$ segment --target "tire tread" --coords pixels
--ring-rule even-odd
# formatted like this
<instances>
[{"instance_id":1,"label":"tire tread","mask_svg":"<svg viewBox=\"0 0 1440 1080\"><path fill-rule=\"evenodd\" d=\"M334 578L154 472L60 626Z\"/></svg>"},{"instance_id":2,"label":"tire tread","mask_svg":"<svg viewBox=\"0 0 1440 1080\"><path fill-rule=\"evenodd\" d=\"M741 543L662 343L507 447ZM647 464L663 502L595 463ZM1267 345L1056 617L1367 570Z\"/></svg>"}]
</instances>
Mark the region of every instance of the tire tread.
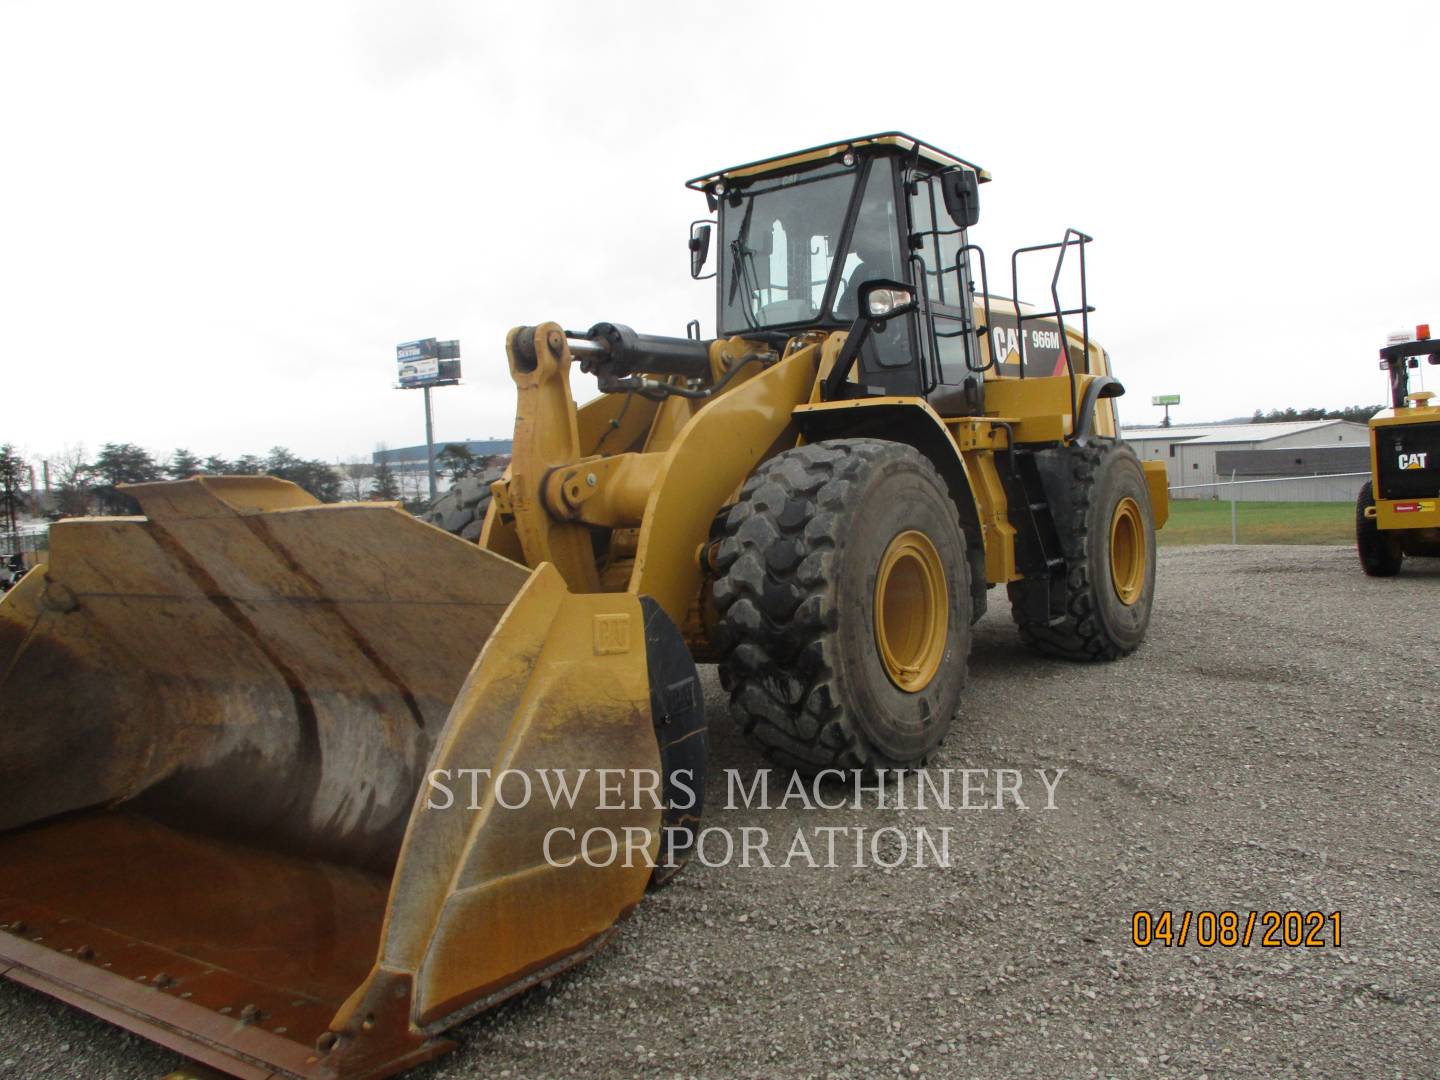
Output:
<instances>
[{"instance_id":1,"label":"tire tread","mask_svg":"<svg viewBox=\"0 0 1440 1080\"><path fill-rule=\"evenodd\" d=\"M1399 573L1405 557L1395 540L1384 535L1374 520L1365 516L1366 508L1375 505L1373 494L1373 481L1367 480L1362 486L1357 497L1356 510L1356 543L1357 553L1363 570L1368 577L1392 577Z\"/></svg>"},{"instance_id":2,"label":"tire tread","mask_svg":"<svg viewBox=\"0 0 1440 1080\"><path fill-rule=\"evenodd\" d=\"M719 616L722 684L730 693L731 711L745 734L774 764L812 774L822 769L899 768L903 763L887 761L869 742L853 715L839 702L832 648L840 613L835 594L836 554L855 494L873 469L898 458L910 458L919 469L934 472L931 462L909 445L876 439L836 439L794 448L765 461L752 475L721 523L714 596Z\"/></svg>"},{"instance_id":3,"label":"tire tread","mask_svg":"<svg viewBox=\"0 0 1440 1080\"><path fill-rule=\"evenodd\" d=\"M1065 588L1064 617L1055 625L1027 619L1024 604L1017 602L1016 586L1010 586L1012 619L1016 623L1022 642L1037 653L1058 658L1086 662L1116 660L1134 650L1123 648L1109 636L1095 610L1094 589L1089 567L1090 543L1090 509L1098 473L1103 461L1120 443L1090 442L1065 448L1071 459L1073 513L1070 522L1056 521L1057 528L1070 530L1073 537L1073 548L1062 542L1061 548L1079 553L1067 561Z\"/></svg>"}]
</instances>

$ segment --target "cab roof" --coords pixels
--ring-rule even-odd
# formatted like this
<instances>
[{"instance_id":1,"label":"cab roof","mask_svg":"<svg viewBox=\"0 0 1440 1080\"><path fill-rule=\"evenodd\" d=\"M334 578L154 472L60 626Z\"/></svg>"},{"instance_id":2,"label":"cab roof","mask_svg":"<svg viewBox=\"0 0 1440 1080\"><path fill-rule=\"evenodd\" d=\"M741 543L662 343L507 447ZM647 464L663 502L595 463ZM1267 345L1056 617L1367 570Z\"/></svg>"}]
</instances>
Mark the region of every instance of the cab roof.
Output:
<instances>
[{"instance_id":1,"label":"cab roof","mask_svg":"<svg viewBox=\"0 0 1440 1080\"><path fill-rule=\"evenodd\" d=\"M992 179L988 171L962 158L901 132L885 132L839 141L723 169L686 181L687 188L704 191L717 180L754 176L784 171L793 167L838 156L846 152L875 147L894 147L916 156L921 160L941 168L963 167L976 172L978 182L986 182Z\"/></svg>"}]
</instances>

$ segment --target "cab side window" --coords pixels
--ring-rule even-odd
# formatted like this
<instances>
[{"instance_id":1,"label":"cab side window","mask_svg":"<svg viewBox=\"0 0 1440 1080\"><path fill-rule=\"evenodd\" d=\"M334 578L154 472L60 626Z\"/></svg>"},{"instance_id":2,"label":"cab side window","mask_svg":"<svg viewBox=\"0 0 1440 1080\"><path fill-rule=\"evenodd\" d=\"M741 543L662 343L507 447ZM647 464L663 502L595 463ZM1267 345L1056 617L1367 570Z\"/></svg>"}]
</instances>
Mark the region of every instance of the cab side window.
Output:
<instances>
[{"instance_id":1,"label":"cab side window","mask_svg":"<svg viewBox=\"0 0 1440 1080\"><path fill-rule=\"evenodd\" d=\"M912 232L912 240L920 245L917 251L925 267L926 293L931 303L960 308L963 299L956 257L961 245L961 235L954 227L944 209L936 180L926 178L917 181L915 193L910 196Z\"/></svg>"}]
</instances>

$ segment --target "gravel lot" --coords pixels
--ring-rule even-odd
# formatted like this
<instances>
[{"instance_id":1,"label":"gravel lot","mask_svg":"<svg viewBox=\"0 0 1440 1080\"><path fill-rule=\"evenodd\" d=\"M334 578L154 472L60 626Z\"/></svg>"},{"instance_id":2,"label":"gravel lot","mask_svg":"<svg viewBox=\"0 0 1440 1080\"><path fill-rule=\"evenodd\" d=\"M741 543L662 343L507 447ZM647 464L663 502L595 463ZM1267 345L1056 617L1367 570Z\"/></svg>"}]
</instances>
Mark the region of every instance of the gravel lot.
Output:
<instances>
[{"instance_id":1,"label":"gravel lot","mask_svg":"<svg viewBox=\"0 0 1440 1080\"><path fill-rule=\"evenodd\" d=\"M780 859L797 828L950 826L950 868L693 866L643 904L596 960L458 1030L459 1051L411 1075L420 1080L473 1076L1135 1076L1440 1076L1440 789L1437 762L1440 562L1411 562L1397 580L1367 580L1346 547L1165 549L1150 640L1132 659L1091 667L1034 659L1020 648L1001 592L977 629L965 715L931 767L1024 770L1027 811L877 810L870 795L861 810L726 810L725 769L750 777L762 764L730 725L713 671L706 672L711 734L710 824L766 827ZM0 1075L154 1078L175 1066L174 1056L41 996L4 982L0 987ZM1136 909L1341 910L1343 948L1134 948L1130 917ZM1066 769L1048 813L1034 769Z\"/></svg>"}]
</instances>

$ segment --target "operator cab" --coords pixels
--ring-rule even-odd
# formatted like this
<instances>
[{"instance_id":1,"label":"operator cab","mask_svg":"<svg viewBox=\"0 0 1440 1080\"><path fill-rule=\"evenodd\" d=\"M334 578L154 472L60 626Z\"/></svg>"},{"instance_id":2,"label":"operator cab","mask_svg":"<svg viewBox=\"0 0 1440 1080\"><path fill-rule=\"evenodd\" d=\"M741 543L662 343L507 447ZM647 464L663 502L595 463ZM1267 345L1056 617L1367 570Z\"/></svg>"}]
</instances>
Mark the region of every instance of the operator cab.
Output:
<instances>
[{"instance_id":1,"label":"operator cab","mask_svg":"<svg viewBox=\"0 0 1440 1080\"><path fill-rule=\"evenodd\" d=\"M978 213L974 187L990 178L982 168L899 132L888 132L732 168L689 181L688 186L704 193L719 217L717 326L721 337L803 333L810 330L848 330L857 318L861 284L870 281L900 281L916 290L921 317L890 318L873 328L861 348L855 393L964 398L967 379L972 409L951 409L947 412L978 412L982 367L973 322L973 295L964 231ZM691 271L699 278L708 246L708 222L697 222L691 231ZM969 193L968 206L956 220L946 209L945 177L960 175L949 186Z\"/></svg>"},{"instance_id":2,"label":"operator cab","mask_svg":"<svg viewBox=\"0 0 1440 1080\"><path fill-rule=\"evenodd\" d=\"M1023 376L1026 349L1053 342L1055 358L1039 374L1062 374L1073 365L1065 341L1063 315L1088 312L1083 296L1083 234L1070 231L1063 242L1021 250L1040 251L1080 246L1082 304L1072 310L1034 314L1016 305L1014 314L991 318L987 296L983 323L978 322L972 255L985 279L983 252L967 241L967 230L978 218L978 186L991 178L981 167L899 131L852 139L731 168L690 180L686 186L704 193L718 220L693 222L690 241L692 277L717 277L717 328L719 336L761 337L776 343L805 332L858 329L860 286L879 280L902 284L914 294L913 310L867 324L852 378L834 387L840 396L924 396L943 415L981 415L985 373L996 365L981 351L982 334L1003 362L994 373ZM1047 331L1023 323L1056 315L1060 332ZM705 275L712 233L719 232L714 270ZM1080 364L1088 352L1088 321ZM1003 344L1019 342L1019 356Z\"/></svg>"},{"instance_id":3,"label":"operator cab","mask_svg":"<svg viewBox=\"0 0 1440 1080\"><path fill-rule=\"evenodd\" d=\"M1406 331L1398 331L1390 334L1387 346L1380 350L1380 369L1387 372L1390 384L1392 409L1399 411L1412 405L1427 406L1435 395L1425 391L1410 393L1410 372L1419 367L1420 357L1425 355L1430 365L1440 365L1440 343L1431 339L1430 324L1418 324L1413 335Z\"/></svg>"}]
</instances>

